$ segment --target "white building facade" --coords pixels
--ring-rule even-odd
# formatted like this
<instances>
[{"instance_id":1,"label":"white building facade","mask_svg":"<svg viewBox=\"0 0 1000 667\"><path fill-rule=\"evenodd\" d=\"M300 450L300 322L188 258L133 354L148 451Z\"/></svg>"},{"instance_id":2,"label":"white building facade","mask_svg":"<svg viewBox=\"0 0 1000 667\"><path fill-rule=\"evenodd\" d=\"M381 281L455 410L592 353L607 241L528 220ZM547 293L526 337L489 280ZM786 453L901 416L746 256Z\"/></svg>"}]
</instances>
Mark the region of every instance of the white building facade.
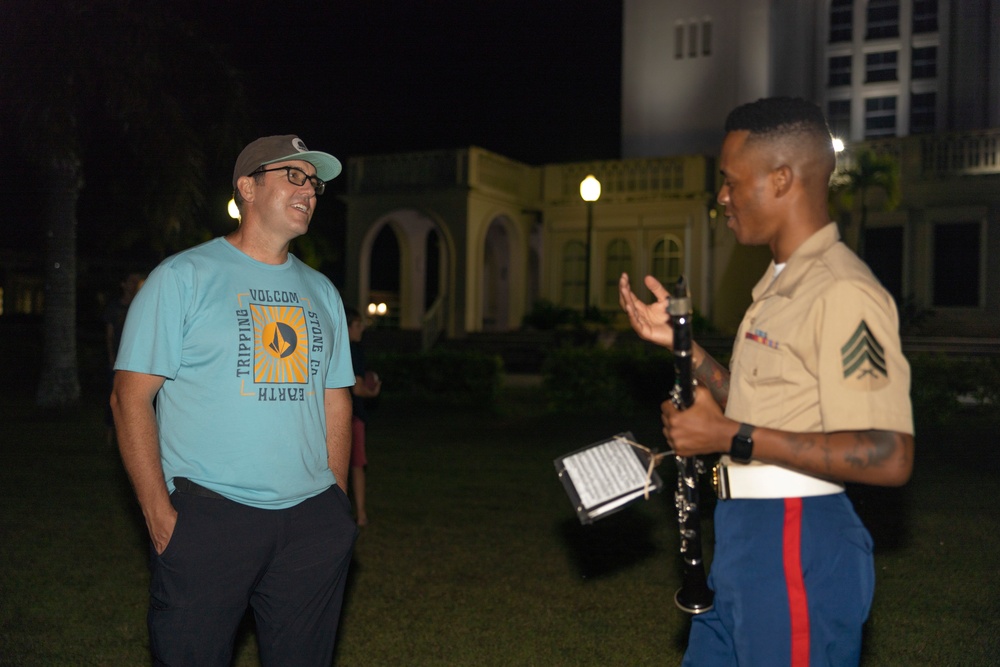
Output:
<instances>
[{"instance_id":1,"label":"white building facade","mask_svg":"<svg viewBox=\"0 0 1000 667\"><path fill-rule=\"evenodd\" d=\"M834 132L848 143L846 159L866 147L894 158L901 173L901 204L885 211L876 192L870 203L865 236L866 258L908 315L923 314L921 332L939 335L1000 336L1000 38L1000 0L623 0L622 160L530 166L479 148L354 158L348 162L346 299L359 304L387 302L394 327L422 332L425 347L441 336L458 337L478 331L513 331L538 300L582 310L585 293L593 306L612 314L618 310L614 284L624 270L640 292L640 277L650 272L669 284L683 272L691 285L696 309L724 333L735 330L754 283L769 260L766 248L737 247L716 206L717 156L726 116L733 107L765 96L792 95L813 99L825 109ZM580 198L579 184L590 173L602 182L602 197L590 207ZM854 243L858 212L843 218L845 238ZM376 277L388 262L397 270L385 285Z\"/></svg>"}]
</instances>

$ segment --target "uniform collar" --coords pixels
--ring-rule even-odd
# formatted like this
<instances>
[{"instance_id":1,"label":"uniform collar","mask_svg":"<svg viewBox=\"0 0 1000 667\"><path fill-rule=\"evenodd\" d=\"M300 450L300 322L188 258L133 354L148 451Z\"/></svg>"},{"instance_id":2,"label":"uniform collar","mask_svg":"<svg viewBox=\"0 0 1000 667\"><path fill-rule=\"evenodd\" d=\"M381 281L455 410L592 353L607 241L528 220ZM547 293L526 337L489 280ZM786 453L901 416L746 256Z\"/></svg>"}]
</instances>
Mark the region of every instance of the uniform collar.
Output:
<instances>
[{"instance_id":1,"label":"uniform collar","mask_svg":"<svg viewBox=\"0 0 1000 667\"><path fill-rule=\"evenodd\" d=\"M839 231L836 223L831 222L817 231L798 247L787 260L786 266L777 278L774 278L775 266L773 260L766 273L752 290L752 294L754 301L768 293L769 294L791 298L796 288L815 260L840 241Z\"/></svg>"}]
</instances>

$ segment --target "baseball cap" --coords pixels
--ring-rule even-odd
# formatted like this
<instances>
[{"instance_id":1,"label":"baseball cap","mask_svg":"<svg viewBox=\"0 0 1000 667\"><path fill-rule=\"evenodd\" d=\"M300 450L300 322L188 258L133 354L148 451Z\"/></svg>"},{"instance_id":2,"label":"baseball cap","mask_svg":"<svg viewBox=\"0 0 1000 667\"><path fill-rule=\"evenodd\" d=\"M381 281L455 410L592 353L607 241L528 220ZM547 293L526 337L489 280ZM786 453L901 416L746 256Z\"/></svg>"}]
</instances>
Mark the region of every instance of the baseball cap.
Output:
<instances>
[{"instance_id":1,"label":"baseball cap","mask_svg":"<svg viewBox=\"0 0 1000 667\"><path fill-rule=\"evenodd\" d=\"M317 169L316 176L325 182L329 182L342 172L341 162L335 157L327 153L308 150L304 142L297 135L276 135L257 139L246 146L238 156L233 175L233 185L235 189L237 180L243 176L248 176L263 165L289 160L302 160L310 163Z\"/></svg>"}]
</instances>

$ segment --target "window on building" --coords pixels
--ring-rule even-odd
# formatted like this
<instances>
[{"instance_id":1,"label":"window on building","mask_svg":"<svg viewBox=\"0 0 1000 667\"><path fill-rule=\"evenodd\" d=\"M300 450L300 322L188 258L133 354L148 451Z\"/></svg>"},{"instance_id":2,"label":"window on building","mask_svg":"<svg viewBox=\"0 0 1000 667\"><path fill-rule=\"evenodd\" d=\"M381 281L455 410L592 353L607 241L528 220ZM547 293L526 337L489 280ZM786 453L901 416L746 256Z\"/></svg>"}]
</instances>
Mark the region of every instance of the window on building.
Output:
<instances>
[{"instance_id":1,"label":"window on building","mask_svg":"<svg viewBox=\"0 0 1000 667\"><path fill-rule=\"evenodd\" d=\"M834 136L845 140L850 137L850 129L851 99L845 99L843 100L830 100L827 104L827 119L831 132Z\"/></svg>"},{"instance_id":2,"label":"window on building","mask_svg":"<svg viewBox=\"0 0 1000 667\"><path fill-rule=\"evenodd\" d=\"M865 139L884 137L896 135L896 111L897 101L895 96L865 99Z\"/></svg>"},{"instance_id":3,"label":"window on building","mask_svg":"<svg viewBox=\"0 0 1000 667\"><path fill-rule=\"evenodd\" d=\"M899 0L869 0L867 10L867 26L866 39L894 38L899 36Z\"/></svg>"},{"instance_id":4,"label":"window on building","mask_svg":"<svg viewBox=\"0 0 1000 667\"><path fill-rule=\"evenodd\" d=\"M938 32L938 4L937 0L914 0L913 5L913 34L932 32Z\"/></svg>"},{"instance_id":5,"label":"window on building","mask_svg":"<svg viewBox=\"0 0 1000 667\"><path fill-rule=\"evenodd\" d=\"M936 130L936 95L933 91L928 93L916 93L911 95L910 102L910 134L916 134L931 133Z\"/></svg>"},{"instance_id":6,"label":"window on building","mask_svg":"<svg viewBox=\"0 0 1000 667\"><path fill-rule=\"evenodd\" d=\"M889 227L867 228L864 235L865 239L865 260L875 275L890 294L896 299L897 303L902 303L903 293L903 227L899 226Z\"/></svg>"},{"instance_id":7,"label":"window on building","mask_svg":"<svg viewBox=\"0 0 1000 667\"><path fill-rule=\"evenodd\" d=\"M607 247L605 266L605 283L604 304L618 304L618 284L621 274L627 272L632 273L632 260L630 246L625 239L618 238L611 241Z\"/></svg>"},{"instance_id":8,"label":"window on building","mask_svg":"<svg viewBox=\"0 0 1000 667\"><path fill-rule=\"evenodd\" d=\"M681 243L679 238L673 235L666 235L654 244L651 259L651 274L665 286L669 286L677 282L682 272L682 262L683 256Z\"/></svg>"},{"instance_id":9,"label":"window on building","mask_svg":"<svg viewBox=\"0 0 1000 667\"><path fill-rule=\"evenodd\" d=\"M829 74L828 75L828 86L846 86L851 84L851 72L852 56L847 55L843 56L833 56L828 59Z\"/></svg>"},{"instance_id":10,"label":"window on building","mask_svg":"<svg viewBox=\"0 0 1000 667\"><path fill-rule=\"evenodd\" d=\"M586 275L586 244L581 241L568 241L563 248L561 297L563 306L575 308L582 308L584 301L584 286Z\"/></svg>"},{"instance_id":11,"label":"window on building","mask_svg":"<svg viewBox=\"0 0 1000 667\"><path fill-rule=\"evenodd\" d=\"M711 55L712 45L712 20L707 17L700 21L694 20L687 22L681 21L675 22L674 33L674 59L681 59L688 57L693 58L698 56L699 30L701 41L701 55L706 56Z\"/></svg>"},{"instance_id":12,"label":"window on building","mask_svg":"<svg viewBox=\"0 0 1000 667\"><path fill-rule=\"evenodd\" d=\"M853 0L832 0L830 12L830 33L829 40L831 43L842 42L850 42L852 38L853 12Z\"/></svg>"},{"instance_id":13,"label":"window on building","mask_svg":"<svg viewBox=\"0 0 1000 667\"><path fill-rule=\"evenodd\" d=\"M898 53L895 51L879 52L866 54L866 83L893 81L897 80L897 67Z\"/></svg>"},{"instance_id":14,"label":"window on building","mask_svg":"<svg viewBox=\"0 0 1000 667\"><path fill-rule=\"evenodd\" d=\"M980 224L975 222L935 224L933 238L934 245L933 256L933 306L978 307L980 302Z\"/></svg>"},{"instance_id":15,"label":"window on building","mask_svg":"<svg viewBox=\"0 0 1000 667\"><path fill-rule=\"evenodd\" d=\"M934 45L929 47L914 47L912 50L912 62L911 75L913 79L922 79L935 78L937 75L937 49Z\"/></svg>"}]
</instances>

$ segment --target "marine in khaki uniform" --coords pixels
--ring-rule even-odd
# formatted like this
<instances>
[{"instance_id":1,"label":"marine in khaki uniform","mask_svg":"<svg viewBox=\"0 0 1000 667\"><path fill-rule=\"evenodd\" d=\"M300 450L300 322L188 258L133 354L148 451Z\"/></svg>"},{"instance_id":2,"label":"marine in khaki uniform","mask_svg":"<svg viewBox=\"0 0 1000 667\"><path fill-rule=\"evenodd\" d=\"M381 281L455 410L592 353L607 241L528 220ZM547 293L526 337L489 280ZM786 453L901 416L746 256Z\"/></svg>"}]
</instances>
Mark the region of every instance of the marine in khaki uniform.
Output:
<instances>
[{"instance_id":1,"label":"marine in khaki uniform","mask_svg":"<svg viewBox=\"0 0 1000 667\"><path fill-rule=\"evenodd\" d=\"M667 440L679 456L722 453L715 521L716 547L708 584L715 592L714 608L694 617L684 665L857 665L860 659L862 629L875 590L871 539L843 491L845 481L890 486L905 484L912 471L914 447L908 364L901 353L895 304L864 263L842 244L827 215L827 188L836 160L822 112L813 103L791 98L769 98L736 108L728 117L720 164L724 181L717 199L726 208L727 224L742 245L769 245L774 262L752 291L753 299L738 332L729 369L724 368L695 344L692 359L699 384L694 405L683 412L664 402L662 419ZM671 347L673 335L665 307L670 295L650 276L644 281L657 299L653 304L640 303L623 274L619 297L634 329L644 338Z\"/></svg>"}]
</instances>

